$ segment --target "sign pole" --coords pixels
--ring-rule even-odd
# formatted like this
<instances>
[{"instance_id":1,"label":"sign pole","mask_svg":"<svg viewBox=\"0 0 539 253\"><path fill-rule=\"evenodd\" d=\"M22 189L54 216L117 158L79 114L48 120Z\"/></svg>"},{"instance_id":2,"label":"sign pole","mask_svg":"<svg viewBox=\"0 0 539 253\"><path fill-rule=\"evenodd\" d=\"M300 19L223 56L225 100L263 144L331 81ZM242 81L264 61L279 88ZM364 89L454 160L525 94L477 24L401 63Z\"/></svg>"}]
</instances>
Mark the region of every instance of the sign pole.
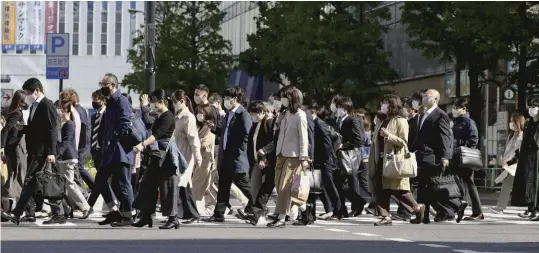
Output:
<instances>
[{"instance_id":1,"label":"sign pole","mask_svg":"<svg viewBox=\"0 0 539 253\"><path fill-rule=\"evenodd\" d=\"M63 80L61 77L59 80L59 92L60 94L63 90Z\"/></svg>"}]
</instances>

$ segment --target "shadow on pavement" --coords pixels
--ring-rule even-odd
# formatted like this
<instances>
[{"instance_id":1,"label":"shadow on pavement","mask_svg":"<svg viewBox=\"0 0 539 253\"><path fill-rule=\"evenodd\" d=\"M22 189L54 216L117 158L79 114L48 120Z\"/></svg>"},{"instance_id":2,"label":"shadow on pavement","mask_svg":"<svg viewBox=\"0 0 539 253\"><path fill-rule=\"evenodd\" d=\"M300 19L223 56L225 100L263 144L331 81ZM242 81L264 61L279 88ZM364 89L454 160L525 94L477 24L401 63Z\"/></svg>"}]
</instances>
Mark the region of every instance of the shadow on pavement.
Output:
<instances>
[{"instance_id":1,"label":"shadow on pavement","mask_svg":"<svg viewBox=\"0 0 539 253\"><path fill-rule=\"evenodd\" d=\"M146 240L109 240L76 240L54 241L1 241L2 252L17 253L88 253L92 252L101 253L115 252L130 253L174 252L189 253L225 253L229 252L240 253L329 253L337 252L342 253L358 253L362 252L377 253L450 253L458 252L467 253L536 253L539 249L539 243L516 242L512 243L471 243L447 242L439 243L449 247L437 247L435 242L398 242L383 240L277 240L263 240L259 239L247 240L226 239ZM426 244L431 246L425 246L420 244Z\"/></svg>"}]
</instances>

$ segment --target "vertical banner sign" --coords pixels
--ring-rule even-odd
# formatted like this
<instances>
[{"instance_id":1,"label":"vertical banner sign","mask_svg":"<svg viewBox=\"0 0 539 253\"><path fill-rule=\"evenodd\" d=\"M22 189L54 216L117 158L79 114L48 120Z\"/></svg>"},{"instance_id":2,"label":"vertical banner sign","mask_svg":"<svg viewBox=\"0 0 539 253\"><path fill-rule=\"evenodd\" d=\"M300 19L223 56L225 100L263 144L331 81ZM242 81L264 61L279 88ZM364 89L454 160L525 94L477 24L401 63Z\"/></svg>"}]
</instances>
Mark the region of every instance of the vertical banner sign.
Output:
<instances>
[{"instance_id":1,"label":"vertical banner sign","mask_svg":"<svg viewBox=\"0 0 539 253\"><path fill-rule=\"evenodd\" d=\"M43 50L44 45L43 28L43 5L41 1L35 1L28 4L32 6L29 16L31 17L29 22L30 36L29 41L30 39L30 50Z\"/></svg>"},{"instance_id":2,"label":"vertical banner sign","mask_svg":"<svg viewBox=\"0 0 539 253\"><path fill-rule=\"evenodd\" d=\"M29 42L28 37L29 39L28 22L28 2L22 1L18 1L16 8L16 50L29 50Z\"/></svg>"},{"instance_id":3,"label":"vertical banner sign","mask_svg":"<svg viewBox=\"0 0 539 253\"><path fill-rule=\"evenodd\" d=\"M46 38L48 32L49 33L58 33L57 29L58 7L58 2L48 1L46 2L45 13L45 31L44 38Z\"/></svg>"},{"instance_id":4,"label":"vertical banner sign","mask_svg":"<svg viewBox=\"0 0 539 253\"><path fill-rule=\"evenodd\" d=\"M13 50L15 47L15 7L16 3L13 1L3 1L2 4L2 33L1 31L2 37L2 50Z\"/></svg>"}]
</instances>

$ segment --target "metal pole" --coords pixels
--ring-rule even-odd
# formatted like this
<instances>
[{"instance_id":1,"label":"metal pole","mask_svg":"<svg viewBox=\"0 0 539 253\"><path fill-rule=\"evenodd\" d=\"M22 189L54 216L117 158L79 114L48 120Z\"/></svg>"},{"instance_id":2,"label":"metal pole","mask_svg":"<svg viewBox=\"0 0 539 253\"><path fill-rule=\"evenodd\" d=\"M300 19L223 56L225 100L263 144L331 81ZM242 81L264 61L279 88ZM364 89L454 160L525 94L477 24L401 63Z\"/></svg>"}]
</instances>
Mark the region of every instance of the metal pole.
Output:
<instances>
[{"instance_id":1,"label":"metal pole","mask_svg":"<svg viewBox=\"0 0 539 253\"><path fill-rule=\"evenodd\" d=\"M155 90L155 36L156 32L155 21L156 6L154 1L146 1L146 11L145 15L146 27L146 42L145 73L145 86L146 94L150 94L151 92Z\"/></svg>"},{"instance_id":2,"label":"metal pole","mask_svg":"<svg viewBox=\"0 0 539 253\"><path fill-rule=\"evenodd\" d=\"M489 159L488 146L489 145L488 140L488 129L489 107L488 109L489 101L489 84L487 83L485 83L485 133L484 137L485 153L485 166L487 171L489 168L488 163ZM486 184L484 185L488 187Z\"/></svg>"},{"instance_id":3,"label":"metal pole","mask_svg":"<svg viewBox=\"0 0 539 253\"><path fill-rule=\"evenodd\" d=\"M59 92L60 94L63 90L63 79L59 79Z\"/></svg>"}]
</instances>

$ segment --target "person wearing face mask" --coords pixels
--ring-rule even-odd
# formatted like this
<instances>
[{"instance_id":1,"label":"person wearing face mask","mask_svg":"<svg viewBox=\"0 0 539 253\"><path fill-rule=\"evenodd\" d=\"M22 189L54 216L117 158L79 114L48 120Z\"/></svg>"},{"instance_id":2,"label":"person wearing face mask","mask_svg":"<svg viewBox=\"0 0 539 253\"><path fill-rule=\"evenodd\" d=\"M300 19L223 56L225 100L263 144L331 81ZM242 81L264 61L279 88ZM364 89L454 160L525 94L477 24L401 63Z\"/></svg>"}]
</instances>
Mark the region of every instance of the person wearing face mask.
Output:
<instances>
[{"instance_id":1,"label":"person wearing face mask","mask_svg":"<svg viewBox=\"0 0 539 253\"><path fill-rule=\"evenodd\" d=\"M134 208L138 209L141 213L140 219L130 225L136 227L152 226L153 222L151 215L155 212L157 200L157 194L159 189L161 208L162 215L168 218L165 224L159 227L161 229L179 228L179 222L177 218L178 212L178 207L179 191L177 188L181 171L178 172L178 168L165 161L169 158L171 153L177 150L176 142L172 140L175 130L174 113L168 109L172 106L172 102L166 95L165 90L159 89L152 92L149 97L150 103L154 104L158 115L152 127L152 135L133 148L133 152L140 152L151 145L150 157L150 166L145 172L133 204Z\"/></svg>"},{"instance_id":2,"label":"person wearing face mask","mask_svg":"<svg viewBox=\"0 0 539 253\"><path fill-rule=\"evenodd\" d=\"M133 163L133 158L132 147L124 141L132 130L131 126L132 108L127 98L123 96L118 88L118 78L113 74L107 72L100 83L101 92L107 99L106 103L107 107L100 121L100 131L98 135L99 142L102 152L102 160L99 166L88 202L92 208L95 203L100 193L111 212L107 214L105 221L98 222L100 225L123 226L129 226L132 221L132 217L133 189L131 183L131 166ZM121 212L114 201L112 191L107 181L112 174L112 183L115 187L121 206Z\"/></svg>"},{"instance_id":3,"label":"person wearing face mask","mask_svg":"<svg viewBox=\"0 0 539 253\"><path fill-rule=\"evenodd\" d=\"M43 92L43 86L38 78L31 78L25 81L22 88L26 94L26 102L30 107L30 111L28 119L28 124L22 127L21 133L25 135L26 144L28 157L27 162L28 166L25 181L19 200L11 214L7 214L3 213L3 218L9 220L18 225L21 220L21 216L30 201L37 202L37 199L33 201L37 185L35 175L46 167L46 163L54 163L58 154L57 150L58 134L58 118L56 108L51 100L48 99ZM35 217L35 206L31 205L27 210L28 214Z\"/></svg>"},{"instance_id":4,"label":"person wearing face mask","mask_svg":"<svg viewBox=\"0 0 539 253\"><path fill-rule=\"evenodd\" d=\"M377 214L382 218L373 225L378 226L388 226L392 225L392 220L389 211L391 195L395 197L407 208L409 212L416 216L415 220L423 220L425 213L425 206L416 202L411 191L409 178L393 178L385 177L383 171L384 169L385 155L393 154L394 156L403 157L407 154L408 132L409 127L407 120L401 116L402 108L401 100L397 95L390 94L385 96L381 105L381 112L387 115L387 118L374 129L373 140L369 154L369 189L375 194Z\"/></svg>"},{"instance_id":5,"label":"person wearing face mask","mask_svg":"<svg viewBox=\"0 0 539 253\"><path fill-rule=\"evenodd\" d=\"M478 144L479 140L477 127L474 121L469 117L468 110L468 101L464 98L457 98L453 104L452 115L455 122L452 129L454 140L454 150L457 150L459 147L464 146L470 148L476 148ZM454 169L461 181L465 195L469 197L472 207L472 215L464 218L464 220L483 220L484 216L482 213L482 208L478 192L473 180L473 170L468 168L462 168L454 166ZM457 160L454 160L453 164L457 164Z\"/></svg>"},{"instance_id":6,"label":"person wearing face mask","mask_svg":"<svg viewBox=\"0 0 539 253\"><path fill-rule=\"evenodd\" d=\"M360 191L358 175L360 167L359 163L357 167L351 168L346 168L342 165L350 163L342 160L350 158L343 153L345 152L349 154L354 151L356 157L361 157L360 149L364 142L365 135L362 120L349 114L353 109L353 105L352 100L348 97L340 96L335 100L336 112L335 110L336 122L335 129L340 132L342 139L342 144L338 151L336 152L338 160L337 164L339 164L342 175L338 177L336 185L340 192L341 206L342 206L340 214L334 214L335 217L339 219L350 216L354 217L361 214L367 201L360 195ZM352 203L352 205L355 209L348 213L345 203L345 198L348 198ZM347 181L348 187L348 191L343 190L343 183Z\"/></svg>"},{"instance_id":7,"label":"person wearing face mask","mask_svg":"<svg viewBox=\"0 0 539 253\"><path fill-rule=\"evenodd\" d=\"M419 202L425 204L425 209L430 210L431 204L437 212L435 219L438 222L454 219L456 214L458 215L457 219L462 219L465 209L467 205L463 203L455 214L454 208L448 199L439 199L431 194L432 190L429 187L431 178L438 177L448 169L451 150L451 140L450 117L441 109L437 106L440 100L440 93L433 89L429 89L423 94L421 106L423 107L419 121L418 136L413 144L410 148L410 152L416 152L416 156L418 168L418 188L417 197ZM430 223L430 219L429 215L424 215L424 220L412 219L411 223L415 224L424 223Z\"/></svg>"},{"instance_id":8,"label":"person wearing face mask","mask_svg":"<svg viewBox=\"0 0 539 253\"><path fill-rule=\"evenodd\" d=\"M219 175L217 202L213 215L205 221L212 222L225 222L224 214L230 199L230 191L232 183L235 183L248 200L247 206L251 206L253 202L251 193L249 175L249 166L247 150L249 132L252 126L252 119L248 112L241 104L243 102L244 92L242 88L236 87L231 87L224 91L224 106L228 111L223 126L215 126L216 131L221 133L222 144L220 148L218 161Z\"/></svg>"},{"instance_id":9,"label":"person wearing face mask","mask_svg":"<svg viewBox=\"0 0 539 253\"><path fill-rule=\"evenodd\" d=\"M27 164L26 143L24 135L20 133L18 126L22 126L24 122L23 111L29 108L26 102L26 93L22 90L17 90L13 95L11 102L6 113L2 118L5 116L5 121L4 126L1 131L1 152L2 160L7 166L7 177L5 182L2 186L2 209L6 212L11 212L14 207L13 204L20 196L27 170ZM30 221L35 221L35 217L28 216L25 220Z\"/></svg>"},{"instance_id":10,"label":"person wearing face mask","mask_svg":"<svg viewBox=\"0 0 539 253\"><path fill-rule=\"evenodd\" d=\"M539 193L537 182L538 175L537 170L539 164L537 163L538 147L536 138L539 127L539 97L535 95L528 100L528 113L530 118L526 120L524 127L523 136L519 157L515 174L514 183L511 196L511 205L516 206L527 206L528 208L525 212L519 214L520 217L530 219L534 221L539 221L539 215L537 215L539 208L539 202L536 201Z\"/></svg>"},{"instance_id":11,"label":"person wearing face mask","mask_svg":"<svg viewBox=\"0 0 539 253\"><path fill-rule=\"evenodd\" d=\"M192 189L193 185L192 178L193 170L200 168L202 163L202 158L200 148L201 146L197 126L197 120L193 112L191 102L183 90L178 90L174 93L173 98L174 106L176 110L175 127L175 141L180 151L184 156L188 165L187 170L183 173L179 183L180 189L180 199L181 203L178 212L178 216L183 219L189 219L184 223L188 224L200 220L200 215L198 211Z\"/></svg>"},{"instance_id":12,"label":"person wearing face mask","mask_svg":"<svg viewBox=\"0 0 539 253\"><path fill-rule=\"evenodd\" d=\"M505 170L496 180L497 183L503 180L502 187L496 206L489 208L491 212L501 214L507 206L511 197L511 192L514 185L514 179L517 163L519 159L520 150L523 137L523 134L525 119L522 114L516 112L511 115L509 126L508 140L505 147L503 155L499 161L499 166Z\"/></svg>"},{"instance_id":13,"label":"person wearing face mask","mask_svg":"<svg viewBox=\"0 0 539 253\"><path fill-rule=\"evenodd\" d=\"M335 104L335 101L339 99L340 95L336 94L332 99L329 108L331 112L331 113L325 120L330 126L336 129L338 129L337 126L337 118L336 114L337 108Z\"/></svg>"},{"instance_id":14,"label":"person wearing face mask","mask_svg":"<svg viewBox=\"0 0 539 253\"><path fill-rule=\"evenodd\" d=\"M215 136L211 131L210 123L213 122L211 105L207 104L205 105L199 105L196 110L196 115L198 130L198 134L200 141L201 166L195 169L192 177L193 189L193 193L197 209L202 216L211 216L214 208L209 205L215 203L207 201L206 195L210 190L213 183L213 172L215 169L215 159L214 155L215 145Z\"/></svg>"}]
</instances>

